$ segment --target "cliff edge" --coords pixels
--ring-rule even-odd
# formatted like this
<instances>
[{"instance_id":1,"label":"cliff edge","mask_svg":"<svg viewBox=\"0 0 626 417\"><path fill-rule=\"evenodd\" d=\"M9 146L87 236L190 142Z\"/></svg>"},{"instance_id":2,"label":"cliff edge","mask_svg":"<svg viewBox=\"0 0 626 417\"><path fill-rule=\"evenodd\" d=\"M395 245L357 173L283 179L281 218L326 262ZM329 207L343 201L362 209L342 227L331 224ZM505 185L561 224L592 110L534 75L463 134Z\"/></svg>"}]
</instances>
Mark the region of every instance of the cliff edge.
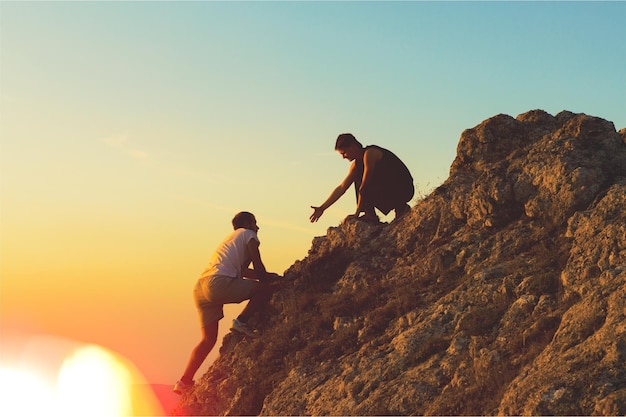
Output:
<instances>
[{"instance_id":1,"label":"cliff edge","mask_svg":"<svg viewBox=\"0 0 626 417\"><path fill-rule=\"evenodd\" d=\"M284 272L290 282L275 294L268 309L256 320L263 336L254 340L232 333L225 337L219 358L196 384L195 390L184 395L174 413L200 415L626 415L626 128L618 132L610 121L565 111L554 116L537 109L517 116L497 115L462 133L448 179L423 200L417 202L409 214L393 224L372 225L356 221L330 228L325 236L314 238L309 254Z\"/></svg>"}]
</instances>

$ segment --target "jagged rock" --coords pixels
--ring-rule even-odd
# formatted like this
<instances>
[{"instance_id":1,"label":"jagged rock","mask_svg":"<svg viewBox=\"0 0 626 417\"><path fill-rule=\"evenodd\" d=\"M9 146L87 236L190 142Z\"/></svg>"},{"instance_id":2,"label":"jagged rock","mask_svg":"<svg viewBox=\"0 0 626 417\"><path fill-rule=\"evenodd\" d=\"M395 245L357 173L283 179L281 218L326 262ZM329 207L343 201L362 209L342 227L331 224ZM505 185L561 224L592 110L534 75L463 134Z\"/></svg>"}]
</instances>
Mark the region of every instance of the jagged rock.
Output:
<instances>
[{"instance_id":1,"label":"jagged rock","mask_svg":"<svg viewBox=\"0 0 626 417\"><path fill-rule=\"evenodd\" d=\"M236 334L227 334L217 361L178 406L178 414L245 415L625 415L626 406L626 128L617 132L610 121L565 111L554 116L538 109L515 117L498 115L462 133L449 178L398 222L376 226L355 221L329 229L326 236L315 238L307 257L294 263L285 274L290 283L275 294L267 311L257 320L264 337L252 341Z\"/></svg>"}]
</instances>

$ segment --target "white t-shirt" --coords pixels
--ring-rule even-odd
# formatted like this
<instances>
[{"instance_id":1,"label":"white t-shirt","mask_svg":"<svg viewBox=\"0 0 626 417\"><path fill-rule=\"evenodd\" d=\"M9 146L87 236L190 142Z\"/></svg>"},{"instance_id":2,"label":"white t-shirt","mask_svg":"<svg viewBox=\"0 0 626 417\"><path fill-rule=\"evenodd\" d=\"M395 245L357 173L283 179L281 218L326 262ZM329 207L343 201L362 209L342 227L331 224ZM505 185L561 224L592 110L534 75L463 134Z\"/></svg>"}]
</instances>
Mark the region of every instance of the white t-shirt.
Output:
<instances>
[{"instance_id":1,"label":"white t-shirt","mask_svg":"<svg viewBox=\"0 0 626 417\"><path fill-rule=\"evenodd\" d=\"M224 241L217 247L208 265L200 277L205 277L215 275L220 275L238 278L242 278L242 268L249 265L251 260L247 246L250 240L254 239L259 242L256 232L243 228L239 228L226 237Z\"/></svg>"}]
</instances>

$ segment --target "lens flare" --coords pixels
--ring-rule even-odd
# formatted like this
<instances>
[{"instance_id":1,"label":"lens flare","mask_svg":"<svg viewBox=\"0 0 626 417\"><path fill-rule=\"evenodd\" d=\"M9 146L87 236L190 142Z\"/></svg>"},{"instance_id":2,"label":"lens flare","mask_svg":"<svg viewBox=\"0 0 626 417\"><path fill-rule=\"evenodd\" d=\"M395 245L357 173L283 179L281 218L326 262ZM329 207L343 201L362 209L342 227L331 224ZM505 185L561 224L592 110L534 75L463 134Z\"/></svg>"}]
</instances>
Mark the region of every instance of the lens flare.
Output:
<instances>
[{"instance_id":1,"label":"lens flare","mask_svg":"<svg viewBox=\"0 0 626 417\"><path fill-rule=\"evenodd\" d=\"M0 367L0 406L2 415L18 416L109 416L113 417L138 415L149 416L164 415L163 410L153 392L137 369L127 360L102 347L91 344L83 344L56 338L40 338L25 351L20 364L8 367L4 366Z\"/></svg>"},{"instance_id":2,"label":"lens flare","mask_svg":"<svg viewBox=\"0 0 626 417\"><path fill-rule=\"evenodd\" d=\"M53 388L42 379L35 375L24 370L4 368L0 368L0 402L3 415L18 417L22 417L40 415L49 415L50 410L49 406L55 402Z\"/></svg>"},{"instance_id":3,"label":"lens flare","mask_svg":"<svg viewBox=\"0 0 626 417\"><path fill-rule=\"evenodd\" d=\"M132 378L128 368L114 356L98 346L88 346L79 349L66 359L59 372L56 388L56 397L58 404L64 411L66 415L85 415L85 410L89 410L89 415L96 416L121 416L132 415L132 404L131 400Z\"/></svg>"}]
</instances>

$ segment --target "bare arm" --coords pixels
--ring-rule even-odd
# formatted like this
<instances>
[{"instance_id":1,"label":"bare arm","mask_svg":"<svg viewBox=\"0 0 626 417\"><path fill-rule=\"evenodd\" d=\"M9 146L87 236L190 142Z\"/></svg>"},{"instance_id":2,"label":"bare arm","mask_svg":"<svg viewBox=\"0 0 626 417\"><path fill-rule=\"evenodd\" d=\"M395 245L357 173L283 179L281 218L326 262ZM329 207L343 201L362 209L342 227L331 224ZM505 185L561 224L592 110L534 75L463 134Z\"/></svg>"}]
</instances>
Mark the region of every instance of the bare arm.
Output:
<instances>
[{"instance_id":1,"label":"bare arm","mask_svg":"<svg viewBox=\"0 0 626 417\"><path fill-rule=\"evenodd\" d=\"M355 169L355 163L352 163L348 174L341 184L335 188L325 202L319 207L315 206L311 206L314 210L313 214L309 217L311 222L315 222L321 217L325 210L337 201L346 191L354 181Z\"/></svg>"},{"instance_id":2,"label":"bare arm","mask_svg":"<svg viewBox=\"0 0 626 417\"><path fill-rule=\"evenodd\" d=\"M251 239L247 244L248 252L250 256L253 268L254 269L246 268L243 272L243 276L248 278L257 279L260 281L266 280L268 278L268 274L264 265L261 259L259 248L259 242L255 239Z\"/></svg>"},{"instance_id":3,"label":"bare arm","mask_svg":"<svg viewBox=\"0 0 626 417\"><path fill-rule=\"evenodd\" d=\"M265 282L271 279L281 277L277 274L268 272L267 271L261 259L259 248L259 243L256 239L251 239L247 245L248 251L250 255L253 268L254 269L246 268L243 269L242 275L247 278L258 280L261 282Z\"/></svg>"},{"instance_id":4,"label":"bare arm","mask_svg":"<svg viewBox=\"0 0 626 417\"><path fill-rule=\"evenodd\" d=\"M375 168L378 161L382 159L383 153L379 149L375 148L369 148L365 151L363 160L364 162L364 169L363 176L358 195L357 209L356 210L355 216L358 216L364 210L361 205L361 197L362 193L368 186L372 179L375 172Z\"/></svg>"}]
</instances>

